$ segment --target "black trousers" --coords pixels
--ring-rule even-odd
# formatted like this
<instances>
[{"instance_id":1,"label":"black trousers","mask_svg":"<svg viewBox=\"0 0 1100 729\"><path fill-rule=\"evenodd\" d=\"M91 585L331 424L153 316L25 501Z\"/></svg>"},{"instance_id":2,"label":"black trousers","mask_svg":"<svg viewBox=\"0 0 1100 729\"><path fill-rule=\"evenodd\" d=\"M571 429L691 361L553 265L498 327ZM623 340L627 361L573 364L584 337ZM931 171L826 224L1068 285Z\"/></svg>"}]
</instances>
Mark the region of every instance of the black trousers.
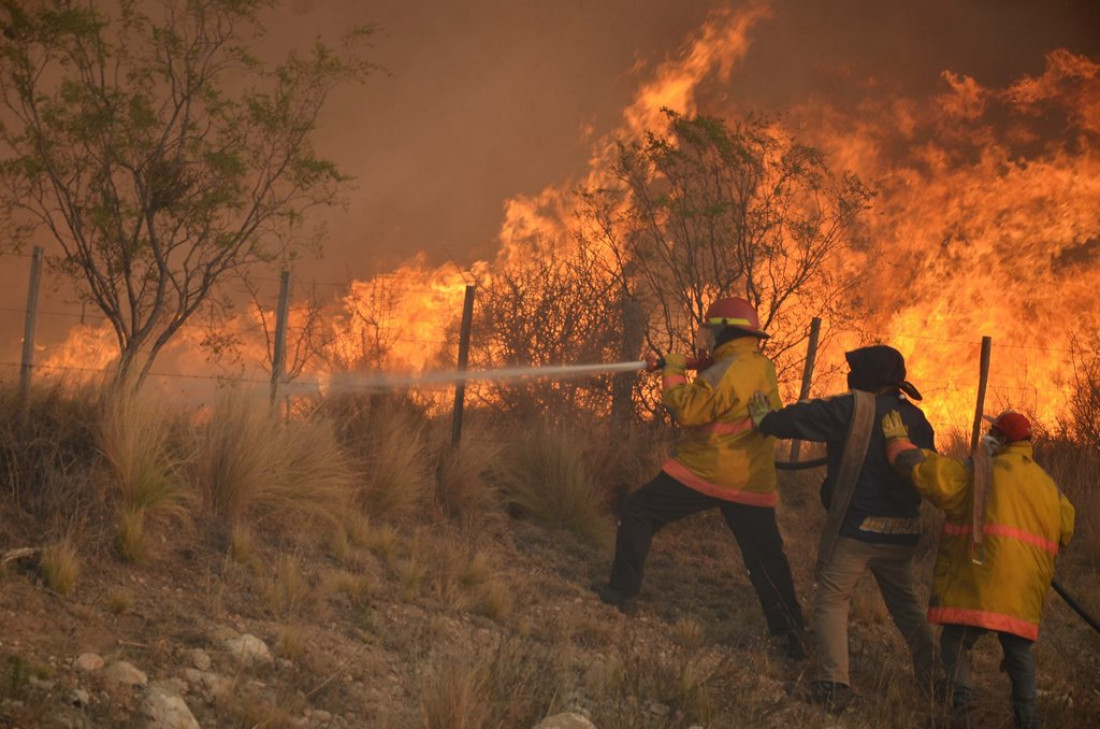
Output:
<instances>
[{"instance_id":1,"label":"black trousers","mask_svg":"<svg viewBox=\"0 0 1100 729\"><path fill-rule=\"evenodd\" d=\"M667 524L697 513L715 508L720 510L739 547L752 584L759 599L770 633L780 635L804 628L790 570L776 522L774 508L750 506L718 499L693 490L662 471L656 477L632 494L625 503L617 531L615 555L610 578L610 586L627 595L636 595L640 590L644 565L654 534Z\"/></svg>"}]
</instances>

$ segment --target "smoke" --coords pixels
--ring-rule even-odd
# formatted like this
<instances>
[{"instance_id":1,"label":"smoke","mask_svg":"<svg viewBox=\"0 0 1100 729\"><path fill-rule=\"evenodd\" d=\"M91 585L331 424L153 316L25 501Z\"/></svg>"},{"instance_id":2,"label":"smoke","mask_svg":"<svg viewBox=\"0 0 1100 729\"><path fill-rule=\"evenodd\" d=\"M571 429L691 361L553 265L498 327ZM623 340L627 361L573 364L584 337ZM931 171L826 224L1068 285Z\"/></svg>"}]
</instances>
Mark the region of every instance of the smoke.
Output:
<instances>
[{"instance_id":1,"label":"smoke","mask_svg":"<svg viewBox=\"0 0 1100 729\"><path fill-rule=\"evenodd\" d=\"M1080 58L1100 59L1100 9L1089 3L931 0L921 3L884 3L872 0L775 0L771 2L588 0L548 3L475 0L465 3L389 0L366 4L353 0L292 0L270 15L268 45L273 51L308 44L316 34L331 39L350 27L370 23L378 27L375 59L387 72L335 99L322 121L320 148L357 179L345 209L330 211L324 259L297 263L296 280L334 283L399 269L419 254L413 269L494 259L502 240L521 240L515 230L538 231L532 211L554 208L556 198L593 174L592 156L619 131L645 121L643 112L686 102L705 113L780 112L801 134L824 147L839 166L882 179L899 190L912 181L929 183L933 151L972 155L969 172L1013 160L1012 154L1044 154L1051 138L1063 143L1069 111L1036 104L1016 135L997 136L998 159L982 159L980 144L943 143L954 127L927 121L940 111L961 122L972 140L986 130L990 110L1018 123L1028 115L1014 99L1042 87L1051 53L1061 50ZM866 263L913 238L926 248L903 252L900 262L920 268L919 256L938 248L947 225L917 234L880 225L869 230L861 255ZM890 216L925 215L971 179L959 173L925 195L892 198ZM711 56L692 56L721 16L747 19L742 44ZM3 274L18 310L25 287L25 259L3 258ZM1087 229L1075 247L1073 233L1057 239L1063 261L1091 260ZM1036 178L1020 172L1002 179L1002 196L1032 189ZM73 322L46 318L39 325L64 330ZM1029 199L1039 209L1053 194ZM1047 169L1054 176L1070 167L1052 164ZM665 95L639 103L650 89ZM889 333L894 325L888 318L878 323ZM983 230L996 232L998 220L992 219ZM5 340L19 341L15 325ZM876 287L891 278L880 270ZM934 278L917 282L933 290Z\"/></svg>"}]
</instances>

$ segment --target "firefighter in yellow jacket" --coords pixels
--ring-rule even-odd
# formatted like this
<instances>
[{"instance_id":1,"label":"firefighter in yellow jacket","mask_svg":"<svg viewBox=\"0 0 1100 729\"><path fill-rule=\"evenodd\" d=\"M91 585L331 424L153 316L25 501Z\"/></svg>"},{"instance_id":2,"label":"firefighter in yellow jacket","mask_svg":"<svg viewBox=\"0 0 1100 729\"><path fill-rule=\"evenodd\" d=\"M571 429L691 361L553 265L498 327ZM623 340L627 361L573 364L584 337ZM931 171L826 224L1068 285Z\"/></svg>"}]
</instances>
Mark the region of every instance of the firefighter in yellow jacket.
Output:
<instances>
[{"instance_id":1,"label":"firefighter in yellow jacket","mask_svg":"<svg viewBox=\"0 0 1100 729\"><path fill-rule=\"evenodd\" d=\"M718 507L738 544L771 634L785 638L789 656L802 658L802 616L775 517L777 498L773 439L755 431L747 409L752 394L759 389L767 394L774 408L780 406L774 364L760 352L760 341L769 336L761 330L756 310L743 298L724 298L713 303L705 313L703 333L710 337L711 363L690 382L686 376L686 357L672 353L663 358L662 378L663 402L685 432L659 474L627 498L618 527L615 554L609 582L592 586L602 600L629 614L635 611L644 565L654 533L666 524L699 512Z\"/></svg>"},{"instance_id":2,"label":"firefighter in yellow jacket","mask_svg":"<svg viewBox=\"0 0 1100 729\"><path fill-rule=\"evenodd\" d=\"M996 417L973 459L963 462L918 449L909 442L906 428L894 411L882 419L888 459L928 500L944 510L945 515L928 614L930 622L942 624L941 651L955 711L968 717L971 694L968 652L980 636L991 630L998 636L1004 655L1003 666L1010 678L1015 728L1026 729L1042 726L1036 704L1035 672L1031 646L1038 636L1041 610L1053 577L1056 555L1072 538L1075 511L1048 474L1033 459L1030 422L1021 414L1008 410Z\"/></svg>"}]
</instances>

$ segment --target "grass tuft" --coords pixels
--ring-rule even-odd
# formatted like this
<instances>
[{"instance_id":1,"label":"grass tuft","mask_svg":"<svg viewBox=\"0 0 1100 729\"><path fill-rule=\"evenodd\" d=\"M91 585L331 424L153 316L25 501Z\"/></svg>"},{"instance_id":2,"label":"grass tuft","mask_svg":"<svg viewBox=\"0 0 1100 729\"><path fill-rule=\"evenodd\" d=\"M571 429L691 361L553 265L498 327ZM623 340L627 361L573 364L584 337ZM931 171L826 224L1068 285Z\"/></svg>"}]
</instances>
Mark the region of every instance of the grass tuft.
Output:
<instances>
[{"instance_id":1,"label":"grass tuft","mask_svg":"<svg viewBox=\"0 0 1100 729\"><path fill-rule=\"evenodd\" d=\"M44 548L42 552L40 565L45 583L49 588L64 596L68 596L74 591L80 575L81 568L80 559L73 541L68 537L59 542Z\"/></svg>"},{"instance_id":2,"label":"grass tuft","mask_svg":"<svg viewBox=\"0 0 1100 729\"><path fill-rule=\"evenodd\" d=\"M279 423L265 399L232 393L220 401L209 420L194 433L196 444L195 474L207 511L231 525L248 517L254 526L259 523L293 526L297 532L312 523L327 529L335 527L343 518L355 481L355 474L334 435L331 423L320 417Z\"/></svg>"},{"instance_id":3,"label":"grass tuft","mask_svg":"<svg viewBox=\"0 0 1100 729\"><path fill-rule=\"evenodd\" d=\"M516 513L540 524L565 529L591 542L601 543L607 540L610 524L605 514L605 497L596 486L595 480L586 462L583 443L564 428L543 426L534 429L510 450L499 472L504 492Z\"/></svg>"},{"instance_id":4,"label":"grass tuft","mask_svg":"<svg viewBox=\"0 0 1100 729\"><path fill-rule=\"evenodd\" d=\"M122 556L130 562L143 561L148 555L148 546L145 541L145 521L186 523L190 517L191 494L184 487L181 474L185 459L174 452L171 446L171 429L161 407L150 398L130 394L123 388L108 395L99 427L98 440L110 472L110 482L118 497L119 523L119 545Z\"/></svg>"}]
</instances>

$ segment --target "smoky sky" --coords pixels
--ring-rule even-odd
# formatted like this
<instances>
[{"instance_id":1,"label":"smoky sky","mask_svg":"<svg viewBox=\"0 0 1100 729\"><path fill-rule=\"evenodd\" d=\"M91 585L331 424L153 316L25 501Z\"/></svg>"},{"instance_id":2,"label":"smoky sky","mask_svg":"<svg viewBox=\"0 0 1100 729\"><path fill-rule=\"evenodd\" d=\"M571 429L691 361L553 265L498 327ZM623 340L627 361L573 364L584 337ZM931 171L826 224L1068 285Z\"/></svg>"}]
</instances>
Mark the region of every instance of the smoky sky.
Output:
<instances>
[{"instance_id":1,"label":"smoky sky","mask_svg":"<svg viewBox=\"0 0 1100 729\"><path fill-rule=\"evenodd\" d=\"M623 109L657 64L677 54L713 8L738 4L709 0L471 0L462 3L437 0L294 0L271 18L269 42L288 46L317 33L369 22L377 27L373 59L387 70L358 89L335 97L324 118L320 147L357 178L347 209L327 215L330 232L324 260L309 267L318 275L365 276L407 260L414 251L425 251L430 262L491 257L507 198L567 183L583 175L591 140L617 128ZM1042 73L1045 52L1061 47L1093 57L1100 55L1100 3L1064 0L774 0L772 16L751 31L752 49L722 92L736 98L738 107L775 112L820 95L842 103L873 93L921 95L943 90L942 71L971 75L984 85L1003 85L1025 74Z\"/></svg>"}]
</instances>

